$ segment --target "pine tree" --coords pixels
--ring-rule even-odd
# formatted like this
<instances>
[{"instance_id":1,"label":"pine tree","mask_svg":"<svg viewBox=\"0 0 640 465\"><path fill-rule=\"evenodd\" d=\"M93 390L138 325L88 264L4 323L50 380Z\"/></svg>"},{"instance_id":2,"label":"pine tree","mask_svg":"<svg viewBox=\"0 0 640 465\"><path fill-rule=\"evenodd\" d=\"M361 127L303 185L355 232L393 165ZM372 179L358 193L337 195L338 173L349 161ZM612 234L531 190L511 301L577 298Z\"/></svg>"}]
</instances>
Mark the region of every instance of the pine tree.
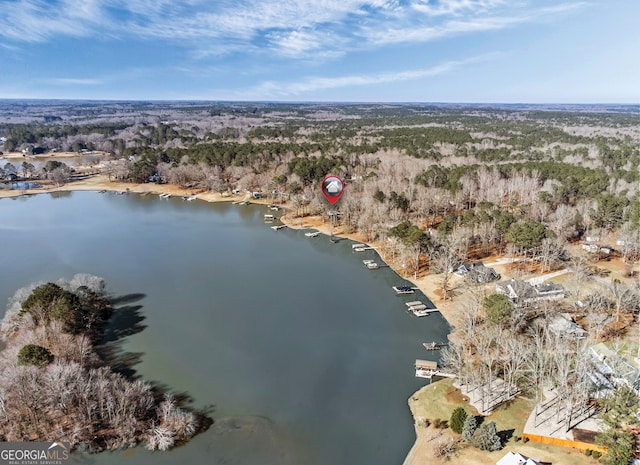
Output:
<instances>
[{"instance_id":1,"label":"pine tree","mask_svg":"<svg viewBox=\"0 0 640 465\"><path fill-rule=\"evenodd\" d=\"M497 433L495 422L489 421L478 428L473 435L471 442L476 447L482 450L491 451L495 451L502 448L501 440Z\"/></svg>"},{"instance_id":2,"label":"pine tree","mask_svg":"<svg viewBox=\"0 0 640 465\"><path fill-rule=\"evenodd\" d=\"M471 442L473 436L477 428L477 423L475 415L470 415L465 419L462 431L462 438L467 442Z\"/></svg>"},{"instance_id":3,"label":"pine tree","mask_svg":"<svg viewBox=\"0 0 640 465\"><path fill-rule=\"evenodd\" d=\"M604 430L596 437L596 442L600 445L606 446L608 450L606 454L600 461L607 465L626 465L632 456L635 445L634 437L630 430L631 427L639 424L634 412L637 412L640 403L634 391L626 386L622 386L613 393L600 401L604 409L600 416L605 426Z\"/></svg>"},{"instance_id":4,"label":"pine tree","mask_svg":"<svg viewBox=\"0 0 640 465\"><path fill-rule=\"evenodd\" d=\"M461 407L457 407L452 413L450 418L449 425L452 430L460 435L462 433L464 425L468 415L465 410Z\"/></svg>"}]
</instances>

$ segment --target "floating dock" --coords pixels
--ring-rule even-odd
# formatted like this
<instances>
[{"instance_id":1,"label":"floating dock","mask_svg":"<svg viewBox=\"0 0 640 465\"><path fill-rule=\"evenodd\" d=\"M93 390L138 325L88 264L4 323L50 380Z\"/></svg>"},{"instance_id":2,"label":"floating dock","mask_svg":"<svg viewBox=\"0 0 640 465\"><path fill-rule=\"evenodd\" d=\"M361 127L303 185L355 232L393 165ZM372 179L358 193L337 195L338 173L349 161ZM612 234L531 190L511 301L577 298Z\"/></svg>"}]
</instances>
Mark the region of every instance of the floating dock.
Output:
<instances>
[{"instance_id":1,"label":"floating dock","mask_svg":"<svg viewBox=\"0 0 640 465\"><path fill-rule=\"evenodd\" d=\"M423 343L423 347L427 350L430 351L434 350L438 350L448 345L445 343L428 342L430 343Z\"/></svg>"},{"instance_id":2,"label":"floating dock","mask_svg":"<svg viewBox=\"0 0 640 465\"><path fill-rule=\"evenodd\" d=\"M278 225L276 226L271 226L271 230L272 229L275 231L277 231L281 229L286 227L286 225Z\"/></svg>"},{"instance_id":3,"label":"floating dock","mask_svg":"<svg viewBox=\"0 0 640 465\"><path fill-rule=\"evenodd\" d=\"M429 308L424 304L420 301L413 301L411 302L407 302L406 305L409 309L407 311L419 317L426 316L431 313L440 311L436 308Z\"/></svg>"},{"instance_id":4,"label":"floating dock","mask_svg":"<svg viewBox=\"0 0 640 465\"><path fill-rule=\"evenodd\" d=\"M305 236L311 238L316 237L321 233L318 231L314 232L311 232L305 233Z\"/></svg>"},{"instance_id":5,"label":"floating dock","mask_svg":"<svg viewBox=\"0 0 640 465\"><path fill-rule=\"evenodd\" d=\"M433 376L437 376L451 378L457 377L453 374L440 371L437 362L431 361L426 360L416 359L415 364L415 377L425 378L431 380Z\"/></svg>"},{"instance_id":6,"label":"floating dock","mask_svg":"<svg viewBox=\"0 0 640 465\"><path fill-rule=\"evenodd\" d=\"M380 268L380 265L375 262L370 262L372 263L368 263L365 265L368 269L372 270Z\"/></svg>"},{"instance_id":7,"label":"floating dock","mask_svg":"<svg viewBox=\"0 0 640 465\"><path fill-rule=\"evenodd\" d=\"M428 379L431 379L434 374L438 371L438 366L437 362L419 359L416 359L415 364L415 376Z\"/></svg>"},{"instance_id":8,"label":"floating dock","mask_svg":"<svg viewBox=\"0 0 640 465\"><path fill-rule=\"evenodd\" d=\"M396 293L397 295L412 294L415 292L414 288L410 286L393 286L392 288Z\"/></svg>"},{"instance_id":9,"label":"floating dock","mask_svg":"<svg viewBox=\"0 0 640 465\"><path fill-rule=\"evenodd\" d=\"M426 308L413 307L410 308L409 311L418 317L422 317L427 316L431 313L437 312L440 310L433 308L427 308L424 306Z\"/></svg>"},{"instance_id":10,"label":"floating dock","mask_svg":"<svg viewBox=\"0 0 640 465\"><path fill-rule=\"evenodd\" d=\"M275 219L274 215L270 214L265 214L264 217L264 221L270 222L275 220Z\"/></svg>"}]
</instances>

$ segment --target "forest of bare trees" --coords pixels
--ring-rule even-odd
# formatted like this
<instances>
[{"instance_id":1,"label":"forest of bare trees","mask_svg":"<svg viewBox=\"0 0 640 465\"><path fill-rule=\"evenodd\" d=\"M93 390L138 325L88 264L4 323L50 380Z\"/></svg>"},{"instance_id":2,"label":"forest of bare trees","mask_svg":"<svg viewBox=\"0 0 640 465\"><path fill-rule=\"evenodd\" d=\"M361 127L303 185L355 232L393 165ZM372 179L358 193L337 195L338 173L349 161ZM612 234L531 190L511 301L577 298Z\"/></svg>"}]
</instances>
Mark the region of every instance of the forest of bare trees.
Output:
<instances>
[{"instance_id":1,"label":"forest of bare trees","mask_svg":"<svg viewBox=\"0 0 640 465\"><path fill-rule=\"evenodd\" d=\"M112 305L104 290L104 281L90 275L76 275L72 280L28 286L16 292L1 326L1 337L5 346L0 355L0 435L3 441L69 441L73 447L91 451L132 447L141 443L151 450L165 450L190 438L207 424L203 416L180 407L171 393L159 393L149 384L139 379L131 380L105 364L100 345L104 325L111 315Z\"/></svg>"},{"instance_id":2,"label":"forest of bare trees","mask_svg":"<svg viewBox=\"0 0 640 465\"><path fill-rule=\"evenodd\" d=\"M485 106L454 107L417 105L157 104L97 104L78 107L57 104L23 109L19 119L9 107L0 123L0 135L6 139L3 149L53 154L58 150L102 150L101 160L94 160L110 179L134 182L163 182L220 193L234 189L260 193L271 202L286 202L293 216L319 215L327 219L328 207L317 185L328 173L346 180L346 192L339 204L341 230L382 244L382 251L414 278L427 273L440 275L439 293L445 302L455 296L451 288L453 269L462 263L505 254L536 265L539 273L567 268L571 302L540 302L532 306L510 305L503 311L493 312L486 287L464 284L473 298L462 306L460 321L443 356L445 364L485 412L518 394L529 395L541 406L545 391L552 391L560 428L569 429L593 407L586 375L591 368L586 347L596 342L638 334L640 294L633 270L640 257L640 129L637 106L573 108L552 107L492 108ZM47 376L53 370L77 370L107 385L122 385L122 390L87 400L76 414L84 426L92 417L111 432L124 427L125 419L144 418L129 425L125 435L110 437L108 448L144 438L149 447L161 447L193 433L192 417L177 408L171 398L154 403L147 385L126 382L107 370L90 367L95 355L80 334L58 336L53 361L42 368L16 364L17 350L29 343L48 347L54 322L40 327L29 314L1 360L14 360L7 370L17 370L11 382L24 384L0 387L0 412L6 404L30 383L53 383L65 376ZM585 338L572 338L551 329L559 314L569 314L587 330ZM596 265L602 251L625 265L626 275L621 279L605 279ZM24 398L23 417L10 419L18 426L27 419L65 426L28 406L38 405L38 398ZM24 174L57 178L65 172L24 165ZM19 173L20 166L2 164L0 175ZM17 322L15 313L4 321L5 334ZM575 254L576 244L584 244L589 253ZM20 435L38 435L16 427ZM28 389L28 396L38 396L38 389Z\"/></svg>"}]
</instances>

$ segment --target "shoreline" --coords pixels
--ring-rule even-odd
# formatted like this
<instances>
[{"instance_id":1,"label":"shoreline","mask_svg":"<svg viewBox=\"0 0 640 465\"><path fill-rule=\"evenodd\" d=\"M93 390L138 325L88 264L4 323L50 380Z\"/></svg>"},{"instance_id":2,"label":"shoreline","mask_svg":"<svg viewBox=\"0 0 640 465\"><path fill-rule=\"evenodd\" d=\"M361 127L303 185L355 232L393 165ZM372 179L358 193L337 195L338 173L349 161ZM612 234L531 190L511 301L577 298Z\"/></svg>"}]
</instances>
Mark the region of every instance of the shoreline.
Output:
<instances>
[{"instance_id":1,"label":"shoreline","mask_svg":"<svg viewBox=\"0 0 640 465\"><path fill-rule=\"evenodd\" d=\"M140 194L170 194L174 196L187 196L195 193L196 199L212 203L248 200L253 204L264 205L271 204L265 199L252 199L247 193L226 195L208 192L196 192L198 189L190 189L168 184L138 183L131 183L108 180L103 174L84 179L70 182L60 186L45 186L33 189L0 189L0 198L16 198L24 196L60 192L87 191L97 191L122 192ZM427 287L434 288L436 276L429 276L414 278L404 276L391 264L387 263L392 270L402 279L409 281L425 295L438 309L452 330L452 320L454 315L450 307L450 302L442 302L436 306L437 296L431 297ZM314 216L291 218L290 213L286 212L278 219L289 228L297 230L308 229L314 229L325 235L331 235L331 226L318 217ZM408 400L418 392L428 385L422 387L406 400L414 423L415 440L402 465L410 465L416 449L420 448L421 437L416 420L415 415ZM364 243L373 248L384 261L379 249L380 244L364 240L358 233L344 234L339 227L335 229L334 236ZM285 203L283 207L286 211L287 207Z\"/></svg>"}]
</instances>

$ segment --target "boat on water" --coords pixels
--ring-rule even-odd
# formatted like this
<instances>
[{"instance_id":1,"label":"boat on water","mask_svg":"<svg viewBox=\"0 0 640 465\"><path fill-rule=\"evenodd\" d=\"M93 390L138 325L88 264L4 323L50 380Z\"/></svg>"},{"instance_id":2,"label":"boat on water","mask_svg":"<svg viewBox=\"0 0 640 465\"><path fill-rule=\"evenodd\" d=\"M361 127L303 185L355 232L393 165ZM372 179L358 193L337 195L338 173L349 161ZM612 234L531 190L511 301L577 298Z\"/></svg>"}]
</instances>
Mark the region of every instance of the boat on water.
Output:
<instances>
[{"instance_id":1,"label":"boat on water","mask_svg":"<svg viewBox=\"0 0 640 465\"><path fill-rule=\"evenodd\" d=\"M197 197L194 195L192 195L186 198L188 199L185 200L189 201L192 201L196 199Z\"/></svg>"},{"instance_id":2,"label":"boat on water","mask_svg":"<svg viewBox=\"0 0 640 465\"><path fill-rule=\"evenodd\" d=\"M165 193L161 193L163 194L159 194L159 197L165 199L167 199L171 197L171 194Z\"/></svg>"},{"instance_id":3,"label":"boat on water","mask_svg":"<svg viewBox=\"0 0 640 465\"><path fill-rule=\"evenodd\" d=\"M274 215L269 214L265 214L264 217L264 221L271 222L275 220L275 219Z\"/></svg>"},{"instance_id":4,"label":"boat on water","mask_svg":"<svg viewBox=\"0 0 640 465\"><path fill-rule=\"evenodd\" d=\"M378 263L374 262L370 263L368 263L365 265L368 269L373 270L380 268L380 266Z\"/></svg>"},{"instance_id":5,"label":"boat on water","mask_svg":"<svg viewBox=\"0 0 640 465\"><path fill-rule=\"evenodd\" d=\"M364 259L366 260L362 260L362 262L366 267L368 264L375 263L375 261L371 259Z\"/></svg>"},{"instance_id":6,"label":"boat on water","mask_svg":"<svg viewBox=\"0 0 640 465\"><path fill-rule=\"evenodd\" d=\"M316 237L321 233L317 231L315 232L311 232L305 233L305 236L311 238Z\"/></svg>"},{"instance_id":7,"label":"boat on water","mask_svg":"<svg viewBox=\"0 0 640 465\"><path fill-rule=\"evenodd\" d=\"M275 231L277 231L281 229L286 227L286 225L277 225L275 226L271 226L271 230L272 229Z\"/></svg>"},{"instance_id":8,"label":"boat on water","mask_svg":"<svg viewBox=\"0 0 640 465\"><path fill-rule=\"evenodd\" d=\"M396 293L397 295L412 294L415 292L413 287L409 286L393 286L392 288Z\"/></svg>"}]
</instances>

